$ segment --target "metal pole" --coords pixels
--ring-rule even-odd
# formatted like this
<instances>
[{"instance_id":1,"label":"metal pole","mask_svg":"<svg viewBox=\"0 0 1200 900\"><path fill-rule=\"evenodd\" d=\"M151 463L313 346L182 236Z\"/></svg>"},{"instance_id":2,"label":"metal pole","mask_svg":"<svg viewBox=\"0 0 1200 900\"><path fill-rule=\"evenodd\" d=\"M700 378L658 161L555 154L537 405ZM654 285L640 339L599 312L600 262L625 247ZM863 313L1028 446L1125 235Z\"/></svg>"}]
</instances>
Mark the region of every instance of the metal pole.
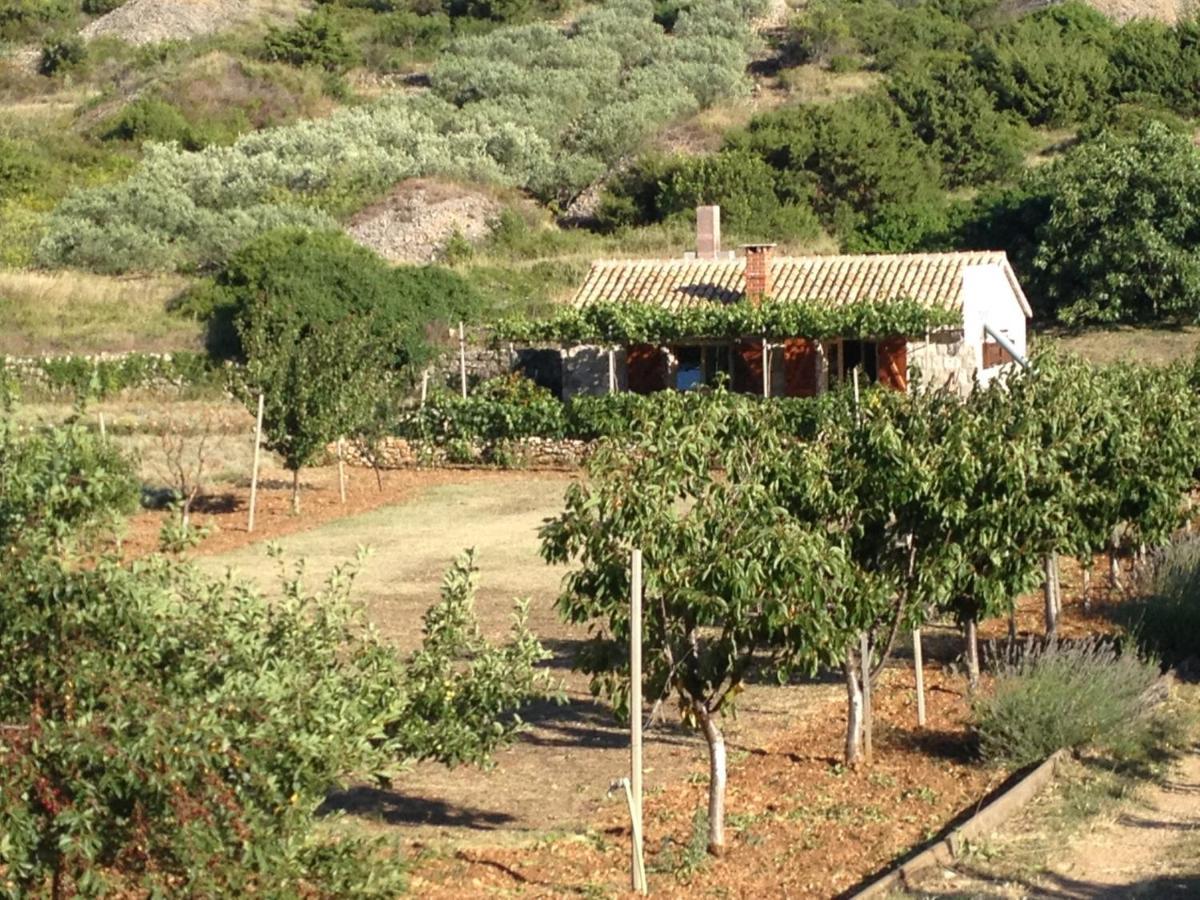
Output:
<instances>
[{"instance_id":1,"label":"metal pole","mask_svg":"<svg viewBox=\"0 0 1200 900\"><path fill-rule=\"evenodd\" d=\"M643 783L642 754L642 554L641 549L633 549L631 561L630 655L631 790L633 799L632 828L632 889L639 893L646 893L645 873L642 864L643 854L641 845L643 820L642 811Z\"/></svg>"},{"instance_id":2,"label":"metal pole","mask_svg":"<svg viewBox=\"0 0 1200 900\"><path fill-rule=\"evenodd\" d=\"M464 324L460 321L459 326L460 378L461 395L464 399L467 395L467 382L465 352L465 337Z\"/></svg>"},{"instance_id":3,"label":"metal pole","mask_svg":"<svg viewBox=\"0 0 1200 900\"><path fill-rule=\"evenodd\" d=\"M921 634L921 630L918 628L913 630L913 642L914 668L916 681L918 725L922 727L926 724L926 714L923 669L923 656Z\"/></svg>"},{"instance_id":4,"label":"metal pole","mask_svg":"<svg viewBox=\"0 0 1200 900\"><path fill-rule=\"evenodd\" d=\"M1015 346L1004 336L993 329L989 325L985 324L983 326L984 331L1004 349L1023 369L1028 370L1032 367L1026 358L1016 350Z\"/></svg>"},{"instance_id":5,"label":"metal pole","mask_svg":"<svg viewBox=\"0 0 1200 900\"><path fill-rule=\"evenodd\" d=\"M253 532L254 526L259 468L264 407L264 393L260 392L258 400L256 423L256 433L254 451L248 525L248 532Z\"/></svg>"}]
</instances>

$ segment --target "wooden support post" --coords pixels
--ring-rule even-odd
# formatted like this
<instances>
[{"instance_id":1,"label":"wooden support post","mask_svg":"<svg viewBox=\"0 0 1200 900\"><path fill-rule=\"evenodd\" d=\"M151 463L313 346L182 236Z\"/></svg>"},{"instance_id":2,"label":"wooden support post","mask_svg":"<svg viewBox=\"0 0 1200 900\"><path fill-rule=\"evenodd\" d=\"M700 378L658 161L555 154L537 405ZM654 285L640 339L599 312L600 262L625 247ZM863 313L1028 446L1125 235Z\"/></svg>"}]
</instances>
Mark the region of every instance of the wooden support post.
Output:
<instances>
[{"instance_id":1,"label":"wooden support post","mask_svg":"<svg viewBox=\"0 0 1200 900\"><path fill-rule=\"evenodd\" d=\"M631 784L632 801L632 890L645 895L646 889L642 842L642 800L643 796L642 733L642 555L641 549L633 549L631 557L630 669Z\"/></svg>"},{"instance_id":2,"label":"wooden support post","mask_svg":"<svg viewBox=\"0 0 1200 900\"><path fill-rule=\"evenodd\" d=\"M860 638L860 645L863 716L863 742L864 760L869 766L873 760L873 716L871 690L871 658L868 632L864 631Z\"/></svg>"},{"instance_id":3,"label":"wooden support post","mask_svg":"<svg viewBox=\"0 0 1200 900\"><path fill-rule=\"evenodd\" d=\"M344 439L339 437L337 443L337 460L340 502L344 505L346 502L346 485L345 468L343 448Z\"/></svg>"},{"instance_id":4,"label":"wooden support post","mask_svg":"<svg viewBox=\"0 0 1200 900\"><path fill-rule=\"evenodd\" d=\"M467 398L467 381L465 351L465 336L464 323L460 320L458 331L459 338L460 374L460 379L461 397Z\"/></svg>"},{"instance_id":5,"label":"wooden support post","mask_svg":"<svg viewBox=\"0 0 1200 900\"><path fill-rule=\"evenodd\" d=\"M99 434L102 441L106 441L106 426L105 417L103 412L99 412L98 416Z\"/></svg>"},{"instance_id":6,"label":"wooden support post","mask_svg":"<svg viewBox=\"0 0 1200 900\"><path fill-rule=\"evenodd\" d=\"M258 478L260 458L265 396L261 391L258 398L254 452L253 459L251 489L249 507L248 532L252 533L254 529Z\"/></svg>"},{"instance_id":7,"label":"wooden support post","mask_svg":"<svg viewBox=\"0 0 1200 900\"><path fill-rule=\"evenodd\" d=\"M762 395L765 399L770 396L770 364L769 353L770 349L766 337L762 341Z\"/></svg>"},{"instance_id":8,"label":"wooden support post","mask_svg":"<svg viewBox=\"0 0 1200 900\"><path fill-rule=\"evenodd\" d=\"M425 405L427 400L429 379L430 375L429 370L425 369L422 376L420 402L421 408Z\"/></svg>"},{"instance_id":9,"label":"wooden support post","mask_svg":"<svg viewBox=\"0 0 1200 900\"><path fill-rule=\"evenodd\" d=\"M615 393L617 389L616 364L615 357L615 349L610 347L607 354L608 358L608 390L610 394Z\"/></svg>"},{"instance_id":10,"label":"wooden support post","mask_svg":"<svg viewBox=\"0 0 1200 900\"><path fill-rule=\"evenodd\" d=\"M923 651L920 627L913 630L914 669L916 682L917 712L918 725L923 728L926 723L926 712L923 669Z\"/></svg>"}]
</instances>

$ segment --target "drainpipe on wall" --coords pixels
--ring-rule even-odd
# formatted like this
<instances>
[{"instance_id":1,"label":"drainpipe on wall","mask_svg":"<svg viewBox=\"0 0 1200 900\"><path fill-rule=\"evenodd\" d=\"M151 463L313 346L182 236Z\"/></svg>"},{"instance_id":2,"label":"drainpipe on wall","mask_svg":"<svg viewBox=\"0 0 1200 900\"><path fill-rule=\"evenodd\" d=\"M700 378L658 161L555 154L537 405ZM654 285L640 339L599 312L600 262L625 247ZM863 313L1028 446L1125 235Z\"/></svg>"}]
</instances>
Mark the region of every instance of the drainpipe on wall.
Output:
<instances>
[{"instance_id":1,"label":"drainpipe on wall","mask_svg":"<svg viewBox=\"0 0 1200 900\"><path fill-rule=\"evenodd\" d=\"M983 326L985 333L998 343L1023 369L1027 371L1031 369L1031 365L1025 357L1019 353L1013 344L1004 336L985 323Z\"/></svg>"}]
</instances>

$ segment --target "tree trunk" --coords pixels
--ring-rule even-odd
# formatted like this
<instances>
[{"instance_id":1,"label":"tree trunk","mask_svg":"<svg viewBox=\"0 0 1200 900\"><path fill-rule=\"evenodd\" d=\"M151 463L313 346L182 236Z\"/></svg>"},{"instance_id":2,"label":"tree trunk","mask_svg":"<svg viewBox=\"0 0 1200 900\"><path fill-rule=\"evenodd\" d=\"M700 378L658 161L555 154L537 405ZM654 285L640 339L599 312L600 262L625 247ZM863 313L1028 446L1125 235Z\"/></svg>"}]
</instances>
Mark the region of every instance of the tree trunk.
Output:
<instances>
[{"instance_id":1,"label":"tree trunk","mask_svg":"<svg viewBox=\"0 0 1200 900\"><path fill-rule=\"evenodd\" d=\"M845 761L848 766L857 766L862 760L863 704L863 697L858 675L855 654L848 652L843 668L848 697L848 712L845 751Z\"/></svg>"},{"instance_id":2,"label":"tree trunk","mask_svg":"<svg viewBox=\"0 0 1200 900\"><path fill-rule=\"evenodd\" d=\"M1083 606L1085 611L1091 611L1091 578L1092 574L1090 565L1085 565L1083 569L1082 580Z\"/></svg>"},{"instance_id":3,"label":"tree trunk","mask_svg":"<svg viewBox=\"0 0 1200 900\"><path fill-rule=\"evenodd\" d=\"M1045 632L1047 638L1052 639L1056 636L1058 623L1059 605L1057 596L1057 556L1051 552L1044 557L1044 578Z\"/></svg>"},{"instance_id":4,"label":"tree trunk","mask_svg":"<svg viewBox=\"0 0 1200 900\"><path fill-rule=\"evenodd\" d=\"M711 713L701 703L696 703L694 707L708 746L710 766L708 821L708 852L715 856L721 856L725 849L724 826L724 810L726 779L726 752L724 738Z\"/></svg>"},{"instance_id":5,"label":"tree trunk","mask_svg":"<svg viewBox=\"0 0 1200 900\"><path fill-rule=\"evenodd\" d=\"M1010 644L1015 644L1018 635L1015 605L1010 608L1008 626L1008 632Z\"/></svg>"},{"instance_id":6,"label":"tree trunk","mask_svg":"<svg viewBox=\"0 0 1200 900\"><path fill-rule=\"evenodd\" d=\"M980 670L979 663L977 632L977 624L974 618L967 620L966 627L966 657L968 673L969 686L973 689L978 686Z\"/></svg>"},{"instance_id":7,"label":"tree trunk","mask_svg":"<svg viewBox=\"0 0 1200 900\"><path fill-rule=\"evenodd\" d=\"M299 467L293 471L292 491L291 502L293 515L299 515L301 510L300 491L299 478L300 472Z\"/></svg>"},{"instance_id":8,"label":"tree trunk","mask_svg":"<svg viewBox=\"0 0 1200 900\"><path fill-rule=\"evenodd\" d=\"M1120 589L1121 587L1119 560L1115 544L1111 544L1109 548L1108 553L1110 586L1114 589Z\"/></svg>"}]
</instances>

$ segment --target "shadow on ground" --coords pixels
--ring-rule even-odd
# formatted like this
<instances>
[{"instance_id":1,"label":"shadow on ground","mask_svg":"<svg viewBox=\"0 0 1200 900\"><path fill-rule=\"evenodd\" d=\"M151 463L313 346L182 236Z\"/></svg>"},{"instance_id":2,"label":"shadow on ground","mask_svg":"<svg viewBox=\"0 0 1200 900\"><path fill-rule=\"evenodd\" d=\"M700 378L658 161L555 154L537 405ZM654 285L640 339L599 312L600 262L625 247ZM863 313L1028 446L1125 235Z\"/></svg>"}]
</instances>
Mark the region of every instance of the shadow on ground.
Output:
<instances>
[{"instance_id":1,"label":"shadow on ground","mask_svg":"<svg viewBox=\"0 0 1200 900\"><path fill-rule=\"evenodd\" d=\"M411 796L399 791L362 785L332 793L318 810L318 816L341 812L377 820L390 825L422 825L466 828L476 830L492 830L512 822L513 817L505 813L455 805L426 797Z\"/></svg>"}]
</instances>

